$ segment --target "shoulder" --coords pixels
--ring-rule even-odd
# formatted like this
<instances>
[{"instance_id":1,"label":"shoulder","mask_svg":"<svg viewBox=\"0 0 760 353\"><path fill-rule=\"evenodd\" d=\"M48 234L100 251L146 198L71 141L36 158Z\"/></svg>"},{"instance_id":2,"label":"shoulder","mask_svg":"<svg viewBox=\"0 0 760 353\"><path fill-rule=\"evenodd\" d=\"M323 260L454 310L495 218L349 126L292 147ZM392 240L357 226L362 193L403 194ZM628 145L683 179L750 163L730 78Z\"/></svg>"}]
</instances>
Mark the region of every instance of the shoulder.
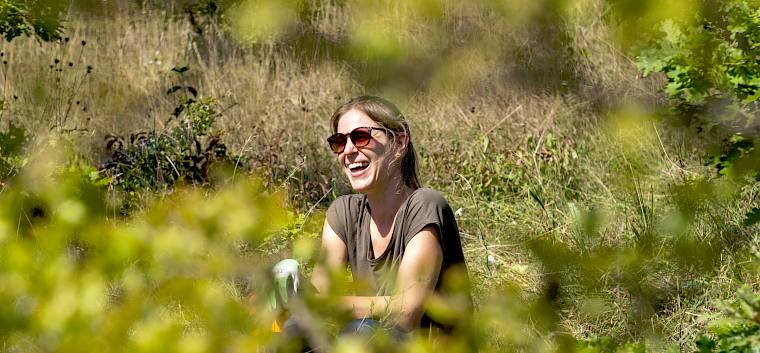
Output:
<instances>
[{"instance_id":1,"label":"shoulder","mask_svg":"<svg viewBox=\"0 0 760 353\"><path fill-rule=\"evenodd\" d=\"M449 205L443 194L442 194L436 190L428 188L421 188L416 190L410 198L411 204L416 205L423 205L428 207L443 208L449 208Z\"/></svg>"},{"instance_id":2,"label":"shoulder","mask_svg":"<svg viewBox=\"0 0 760 353\"><path fill-rule=\"evenodd\" d=\"M362 194L353 194L339 197L332 202L326 213L326 221L335 233L345 242L347 242L347 235L352 234L355 221L359 218L365 203L366 196Z\"/></svg>"},{"instance_id":3,"label":"shoulder","mask_svg":"<svg viewBox=\"0 0 760 353\"><path fill-rule=\"evenodd\" d=\"M343 195L338 197L331 203L330 208L337 207L347 207L356 206L362 203L366 196L363 194L349 194L347 195Z\"/></svg>"},{"instance_id":4,"label":"shoulder","mask_svg":"<svg viewBox=\"0 0 760 353\"><path fill-rule=\"evenodd\" d=\"M445 220L450 218L453 214L447 201L441 193L435 190L427 188L421 188L414 191L407 202L405 214L407 219L415 223L419 222L426 223L435 223L440 225ZM414 229L419 228L415 226Z\"/></svg>"},{"instance_id":5,"label":"shoulder","mask_svg":"<svg viewBox=\"0 0 760 353\"><path fill-rule=\"evenodd\" d=\"M334 200L330 205L328 209L328 217L331 215L335 216L339 215L350 216L360 211L366 197L364 194L352 194L341 196Z\"/></svg>"},{"instance_id":6,"label":"shoulder","mask_svg":"<svg viewBox=\"0 0 760 353\"><path fill-rule=\"evenodd\" d=\"M416 189L410 197L404 213L402 231L404 235L405 245L418 233L428 226L432 226L436 228L440 237L445 238L451 237L450 234L457 233L455 217L445 197L439 192L433 189L425 188ZM448 247L442 245L445 250Z\"/></svg>"}]
</instances>

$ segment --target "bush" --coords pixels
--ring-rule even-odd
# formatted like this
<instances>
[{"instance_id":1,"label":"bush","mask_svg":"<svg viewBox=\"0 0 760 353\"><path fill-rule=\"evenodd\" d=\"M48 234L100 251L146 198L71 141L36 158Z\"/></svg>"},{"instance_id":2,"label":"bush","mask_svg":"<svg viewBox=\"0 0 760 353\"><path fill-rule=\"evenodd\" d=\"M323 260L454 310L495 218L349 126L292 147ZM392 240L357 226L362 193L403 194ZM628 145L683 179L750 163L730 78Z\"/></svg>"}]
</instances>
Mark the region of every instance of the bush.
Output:
<instances>
[{"instance_id":1,"label":"bush","mask_svg":"<svg viewBox=\"0 0 760 353\"><path fill-rule=\"evenodd\" d=\"M700 353L715 353L754 352L760 344L760 296L745 288L738 292L738 299L726 306L727 317L714 320L709 326L709 333L701 336L696 343Z\"/></svg>"},{"instance_id":2,"label":"bush","mask_svg":"<svg viewBox=\"0 0 760 353\"><path fill-rule=\"evenodd\" d=\"M120 136L109 136L106 140L106 146L112 157L101 169L115 187L131 193L145 189L155 191L166 191L174 187L177 183L182 182L198 185L207 185L211 180L213 166L223 165L238 168L243 157L230 154L227 147L221 140L222 134L211 129L219 116L217 100L209 97L196 99L197 91L192 87L175 86L169 89L170 94L182 90L188 90L192 96L187 98L176 107L171 120L176 120L176 125L164 131L139 132L131 135L127 138Z\"/></svg>"},{"instance_id":3,"label":"bush","mask_svg":"<svg viewBox=\"0 0 760 353\"><path fill-rule=\"evenodd\" d=\"M28 36L33 36L43 41L55 41L60 40L63 28L61 22L61 16L65 8L65 3L58 1L32 0L2 0L0 3L0 34L9 42L15 38L23 35Z\"/></svg>"},{"instance_id":4,"label":"bush","mask_svg":"<svg viewBox=\"0 0 760 353\"><path fill-rule=\"evenodd\" d=\"M663 73L667 81L664 90L670 102L670 116L678 118L690 128L694 128L707 148L705 164L713 167L718 176L729 175L743 182L760 181L760 152L755 147L760 136L760 122L756 119L760 111L760 63L757 59L760 54L760 11L752 0L731 0L718 3L712 12L706 11L699 15L692 24L670 20L661 23L661 36L638 53L637 64L646 75L653 73ZM747 213L748 225L756 223L751 213ZM754 176L754 180L743 179L748 174Z\"/></svg>"},{"instance_id":5,"label":"bush","mask_svg":"<svg viewBox=\"0 0 760 353\"><path fill-rule=\"evenodd\" d=\"M745 0L723 1L715 14L705 14L695 25L689 26L670 20L661 25L662 36L653 47L643 49L638 57L638 65L645 73L660 72L666 74L667 82L665 91L670 99L690 105L699 105L711 100L729 98L744 106L760 98L760 64L754 59L760 51L760 17L757 9Z\"/></svg>"}]
</instances>

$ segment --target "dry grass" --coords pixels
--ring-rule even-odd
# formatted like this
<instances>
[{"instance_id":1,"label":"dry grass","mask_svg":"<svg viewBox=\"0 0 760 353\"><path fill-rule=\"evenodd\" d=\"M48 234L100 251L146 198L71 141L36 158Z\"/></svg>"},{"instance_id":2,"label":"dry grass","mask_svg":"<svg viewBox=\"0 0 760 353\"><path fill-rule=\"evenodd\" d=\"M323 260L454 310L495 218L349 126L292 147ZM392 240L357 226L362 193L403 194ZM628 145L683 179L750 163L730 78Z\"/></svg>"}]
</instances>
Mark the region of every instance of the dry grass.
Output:
<instances>
[{"instance_id":1,"label":"dry grass","mask_svg":"<svg viewBox=\"0 0 760 353\"><path fill-rule=\"evenodd\" d=\"M461 209L460 223L477 300L484 300L508 283L522 289L526 298L542 294L547 273L526 249L526 241L549 237L572 248L583 247L578 224L591 208L603 213L597 244L613 246L627 243L640 220L642 201L650 202L653 212L665 214L674 207L668 193L673 184L706 173L679 133L656 130L657 122L626 126L623 112L635 103L645 114L660 104L658 79L642 79L628 56L615 46L612 31L604 19L607 5L592 0L575 3L559 26L536 31L522 22L492 22L494 14L447 12L439 22L404 22L403 43L431 51L434 55L420 57L423 64L442 53L438 71L421 79L418 91L367 89L358 68L346 62L306 56L283 43L238 44L213 25L201 36L195 34L187 21L162 19L158 10L128 10L123 15L92 18L73 16L67 26L68 44L39 43L25 37L0 45L9 63L4 68L4 117L22 123L37 135L52 129L69 130L81 138L84 153L97 162L103 155L103 136L163 128L177 101L164 93L173 83L196 85L201 95L215 97L226 110L218 125L232 149L252 157L252 166L274 185L284 185L302 211L349 191L322 139L329 134L328 118L335 106L365 91L392 96L408 115L422 162L422 180L445 193L454 209ZM603 335L639 339L651 328L664 331L666 337L686 343L702 325L698 315L708 311L706 301L734 289L729 268L707 277L718 281L688 295L669 295L646 327L636 327L630 313L634 303L623 287L606 287L593 298L563 298L567 302L561 315L564 329L582 338ZM356 25L351 10L327 5L313 14L314 27L329 41L340 42ZM740 222L741 212L733 211L720 223L700 219L692 228L700 236L732 231L732 222ZM443 28L454 39L426 42L427 37ZM619 132L641 128L635 139L622 139ZM181 76L170 71L172 67L188 65L191 70ZM60 73L48 67L57 58L62 62ZM557 47L572 49L572 55L558 55ZM660 278L665 287L676 279ZM609 273L599 281L615 282ZM87 65L93 65L92 73L84 74ZM542 198L542 207L530 193Z\"/></svg>"}]
</instances>

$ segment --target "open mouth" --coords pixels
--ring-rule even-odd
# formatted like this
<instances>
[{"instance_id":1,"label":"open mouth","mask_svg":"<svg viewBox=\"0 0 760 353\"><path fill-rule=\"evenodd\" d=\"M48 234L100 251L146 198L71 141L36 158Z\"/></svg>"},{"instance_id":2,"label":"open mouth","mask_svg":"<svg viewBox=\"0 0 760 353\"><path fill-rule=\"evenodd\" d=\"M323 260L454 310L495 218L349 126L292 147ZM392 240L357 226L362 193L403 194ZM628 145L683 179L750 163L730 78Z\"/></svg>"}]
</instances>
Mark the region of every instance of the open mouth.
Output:
<instances>
[{"instance_id":1,"label":"open mouth","mask_svg":"<svg viewBox=\"0 0 760 353\"><path fill-rule=\"evenodd\" d=\"M368 168L369 164L368 162L355 162L350 164L349 163L348 169L353 173L361 172L362 171Z\"/></svg>"}]
</instances>

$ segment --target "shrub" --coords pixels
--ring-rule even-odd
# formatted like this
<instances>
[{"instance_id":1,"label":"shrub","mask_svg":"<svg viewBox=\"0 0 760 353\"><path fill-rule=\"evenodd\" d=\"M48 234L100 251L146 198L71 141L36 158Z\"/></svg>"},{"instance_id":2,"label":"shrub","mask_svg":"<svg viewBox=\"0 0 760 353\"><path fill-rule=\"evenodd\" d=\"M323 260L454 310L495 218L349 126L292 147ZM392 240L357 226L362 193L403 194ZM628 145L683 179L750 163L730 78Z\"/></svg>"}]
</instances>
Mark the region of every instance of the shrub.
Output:
<instances>
[{"instance_id":1,"label":"shrub","mask_svg":"<svg viewBox=\"0 0 760 353\"><path fill-rule=\"evenodd\" d=\"M63 30L61 16L65 8L65 3L58 1L30 0L2 0L0 3L0 34L9 42L15 38L23 35L28 36L33 36L43 41L56 41L61 39L61 34Z\"/></svg>"},{"instance_id":2,"label":"shrub","mask_svg":"<svg viewBox=\"0 0 760 353\"><path fill-rule=\"evenodd\" d=\"M137 132L126 137L110 135L106 139L106 147L111 154L110 160L102 166L101 170L110 178L113 185L124 191L133 192L145 189L155 191L166 191L174 187L179 181L197 185L207 185L212 179L211 171L214 165L227 165L236 168L240 166L242 157L230 154L227 147L221 140L222 134L212 130L216 120L220 115L217 101L211 97L197 98L197 91L192 87L173 86L167 93L172 94L181 90L186 90L192 94L177 106L170 120L175 120L176 125L164 131Z\"/></svg>"},{"instance_id":3,"label":"shrub","mask_svg":"<svg viewBox=\"0 0 760 353\"><path fill-rule=\"evenodd\" d=\"M23 128L11 123L8 128L7 132L0 132L0 186L6 180L14 176L21 167L25 164L26 160L24 157L24 147L29 138L27 131Z\"/></svg>"},{"instance_id":4,"label":"shrub","mask_svg":"<svg viewBox=\"0 0 760 353\"><path fill-rule=\"evenodd\" d=\"M638 53L637 64L646 75L653 73L664 73L667 82L664 88L665 93L670 102L671 117L677 117L702 136L702 141L707 143L706 165L713 167L718 176L730 175L739 180L749 174L754 175L756 181L760 181L760 152L755 147L760 136L760 123L757 119L760 108L760 63L757 59L760 54L760 10L752 0L731 0L717 3L713 12L706 11L697 17L695 23L686 23L668 20L661 24L661 36ZM748 219L754 219L748 214Z\"/></svg>"},{"instance_id":5,"label":"shrub","mask_svg":"<svg viewBox=\"0 0 760 353\"><path fill-rule=\"evenodd\" d=\"M725 307L727 316L713 321L709 326L709 334L703 334L696 343L700 353L715 353L754 352L760 344L760 296L745 288L739 291L737 299Z\"/></svg>"},{"instance_id":6,"label":"shrub","mask_svg":"<svg viewBox=\"0 0 760 353\"><path fill-rule=\"evenodd\" d=\"M645 74L660 72L666 74L667 82L665 91L670 99L690 105L700 105L711 99L731 98L742 106L755 101L760 97L760 64L754 59L760 49L760 11L745 0L723 1L715 14L705 14L695 25L689 26L670 20L661 24L662 37L657 40L654 46L642 50L638 57L638 64Z\"/></svg>"},{"instance_id":7,"label":"shrub","mask_svg":"<svg viewBox=\"0 0 760 353\"><path fill-rule=\"evenodd\" d=\"M216 99L211 98L203 98L197 101L188 101L180 105L182 117L176 127L160 132L141 132L130 135L128 140L120 136L108 136L106 146L111 153L111 159L102 168L114 185L125 191L132 192L144 189L156 191L165 191L181 181L196 184L207 184L210 180L210 170L214 164L238 165L241 157L232 156L222 141L220 133L212 133L211 129L218 116Z\"/></svg>"}]
</instances>

